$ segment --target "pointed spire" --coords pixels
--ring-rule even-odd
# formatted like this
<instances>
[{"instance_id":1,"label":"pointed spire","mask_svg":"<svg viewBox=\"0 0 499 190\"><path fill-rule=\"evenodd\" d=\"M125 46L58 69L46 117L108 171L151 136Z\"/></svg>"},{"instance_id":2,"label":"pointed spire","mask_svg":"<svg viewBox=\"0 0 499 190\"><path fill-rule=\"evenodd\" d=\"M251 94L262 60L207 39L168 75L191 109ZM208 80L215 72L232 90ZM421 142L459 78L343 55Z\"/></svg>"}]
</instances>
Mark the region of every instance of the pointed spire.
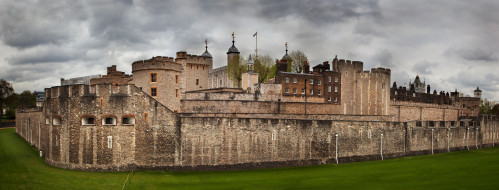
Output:
<instances>
[{"instance_id":1,"label":"pointed spire","mask_svg":"<svg viewBox=\"0 0 499 190\"><path fill-rule=\"evenodd\" d=\"M238 53L240 53L236 47L235 46L235 35L233 31L232 36L233 40L232 41L232 45L229 49L227 53L227 54L232 53L240 54Z\"/></svg>"},{"instance_id":2,"label":"pointed spire","mask_svg":"<svg viewBox=\"0 0 499 190\"><path fill-rule=\"evenodd\" d=\"M287 54L288 50L288 42L285 43L286 51L285 49L286 52L286 56L288 53Z\"/></svg>"}]
</instances>

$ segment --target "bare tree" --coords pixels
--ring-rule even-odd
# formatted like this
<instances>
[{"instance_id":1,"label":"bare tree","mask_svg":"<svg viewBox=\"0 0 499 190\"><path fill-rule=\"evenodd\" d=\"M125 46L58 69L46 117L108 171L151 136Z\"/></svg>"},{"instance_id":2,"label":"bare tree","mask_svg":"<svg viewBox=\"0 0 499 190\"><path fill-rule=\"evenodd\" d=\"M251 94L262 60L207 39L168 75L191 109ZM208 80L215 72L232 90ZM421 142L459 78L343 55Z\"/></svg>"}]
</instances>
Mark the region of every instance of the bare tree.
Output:
<instances>
[{"instance_id":1,"label":"bare tree","mask_svg":"<svg viewBox=\"0 0 499 190\"><path fill-rule=\"evenodd\" d=\"M5 80L3 79L1 79L0 82L0 118L3 118L3 109L5 102L5 101L14 91L14 90L11 84Z\"/></svg>"},{"instance_id":2,"label":"bare tree","mask_svg":"<svg viewBox=\"0 0 499 190\"><path fill-rule=\"evenodd\" d=\"M291 72L300 73L302 73L303 69L303 65L305 61L309 61L308 60L307 56L301 51L299 50L293 50L290 54L291 59L292 63L291 64Z\"/></svg>"}]
</instances>

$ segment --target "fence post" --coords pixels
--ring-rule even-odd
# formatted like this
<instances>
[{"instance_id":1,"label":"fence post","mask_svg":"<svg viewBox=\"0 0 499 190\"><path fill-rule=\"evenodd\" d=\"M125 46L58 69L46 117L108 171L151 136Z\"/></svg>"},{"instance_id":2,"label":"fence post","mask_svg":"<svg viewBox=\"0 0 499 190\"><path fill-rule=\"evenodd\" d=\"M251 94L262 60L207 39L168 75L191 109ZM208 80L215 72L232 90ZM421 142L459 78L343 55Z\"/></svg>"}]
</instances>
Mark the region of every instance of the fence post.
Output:
<instances>
[{"instance_id":1,"label":"fence post","mask_svg":"<svg viewBox=\"0 0 499 190\"><path fill-rule=\"evenodd\" d=\"M434 153L434 147L433 143L434 139L434 129L432 129L431 144L431 148L432 156Z\"/></svg>"},{"instance_id":2,"label":"fence post","mask_svg":"<svg viewBox=\"0 0 499 190\"><path fill-rule=\"evenodd\" d=\"M383 134L382 132L381 137L380 142L381 140L380 145L381 143L380 149L381 159L384 160L383 155Z\"/></svg>"},{"instance_id":3,"label":"fence post","mask_svg":"<svg viewBox=\"0 0 499 190\"><path fill-rule=\"evenodd\" d=\"M338 160L338 134L335 134L336 140L335 146L336 160L337 165L339 163Z\"/></svg>"}]
</instances>

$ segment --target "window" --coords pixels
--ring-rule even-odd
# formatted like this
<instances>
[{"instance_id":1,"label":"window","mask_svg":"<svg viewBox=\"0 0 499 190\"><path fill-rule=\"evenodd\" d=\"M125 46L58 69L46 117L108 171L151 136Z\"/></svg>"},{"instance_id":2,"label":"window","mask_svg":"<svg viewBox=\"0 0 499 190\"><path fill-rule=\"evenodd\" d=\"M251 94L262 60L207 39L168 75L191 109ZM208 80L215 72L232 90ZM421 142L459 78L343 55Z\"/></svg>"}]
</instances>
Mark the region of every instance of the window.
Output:
<instances>
[{"instance_id":1,"label":"window","mask_svg":"<svg viewBox=\"0 0 499 190\"><path fill-rule=\"evenodd\" d=\"M297 92L296 88L293 88L293 94L296 94Z\"/></svg>"},{"instance_id":2,"label":"window","mask_svg":"<svg viewBox=\"0 0 499 190\"><path fill-rule=\"evenodd\" d=\"M196 85L199 85L199 79L196 79Z\"/></svg>"},{"instance_id":3,"label":"window","mask_svg":"<svg viewBox=\"0 0 499 190\"><path fill-rule=\"evenodd\" d=\"M335 82L338 82L338 77L335 77Z\"/></svg>"},{"instance_id":4,"label":"window","mask_svg":"<svg viewBox=\"0 0 499 190\"><path fill-rule=\"evenodd\" d=\"M328 102L331 102L331 96L328 97Z\"/></svg>"},{"instance_id":5,"label":"window","mask_svg":"<svg viewBox=\"0 0 499 190\"><path fill-rule=\"evenodd\" d=\"M417 94L413 93L413 97L416 97L416 95Z\"/></svg>"},{"instance_id":6,"label":"window","mask_svg":"<svg viewBox=\"0 0 499 190\"><path fill-rule=\"evenodd\" d=\"M305 89L302 88L301 93L301 94L305 94Z\"/></svg>"},{"instance_id":7,"label":"window","mask_svg":"<svg viewBox=\"0 0 499 190\"><path fill-rule=\"evenodd\" d=\"M46 118L45 122L46 120L45 124L50 124L49 118Z\"/></svg>"},{"instance_id":8,"label":"window","mask_svg":"<svg viewBox=\"0 0 499 190\"><path fill-rule=\"evenodd\" d=\"M336 96L334 102L338 102L337 98Z\"/></svg>"},{"instance_id":9,"label":"window","mask_svg":"<svg viewBox=\"0 0 499 190\"><path fill-rule=\"evenodd\" d=\"M178 84L179 84L179 75L175 75L175 83Z\"/></svg>"},{"instance_id":10,"label":"window","mask_svg":"<svg viewBox=\"0 0 499 190\"><path fill-rule=\"evenodd\" d=\"M151 73L150 76L150 77L151 80L149 81L153 82L157 82L157 73Z\"/></svg>"},{"instance_id":11,"label":"window","mask_svg":"<svg viewBox=\"0 0 499 190\"><path fill-rule=\"evenodd\" d=\"M318 93L318 95L321 95L321 90L319 88Z\"/></svg>"},{"instance_id":12,"label":"window","mask_svg":"<svg viewBox=\"0 0 499 190\"><path fill-rule=\"evenodd\" d=\"M338 92L338 88L339 87L335 86L335 93Z\"/></svg>"},{"instance_id":13,"label":"window","mask_svg":"<svg viewBox=\"0 0 499 190\"><path fill-rule=\"evenodd\" d=\"M287 76L285 79L286 84L287 83L289 83L289 78Z\"/></svg>"},{"instance_id":14,"label":"window","mask_svg":"<svg viewBox=\"0 0 499 190\"><path fill-rule=\"evenodd\" d=\"M328 86L328 92L331 92L331 86Z\"/></svg>"},{"instance_id":15,"label":"window","mask_svg":"<svg viewBox=\"0 0 499 190\"><path fill-rule=\"evenodd\" d=\"M220 80L220 83L219 81L220 84L220 88L222 85L222 80Z\"/></svg>"},{"instance_id":16,"label":"window","mask_svg":"<svg viewBox=\"0 0 499 190\"><path fill-rule=\"evenodd\" d=\"M397 91L395 91L394 94L397 95Z\"/></svg>"},{"instance_id":17,"label":"window","mask_svg":"<svg viewBox=\"0 0 499 190\"><path fill-rule=\"evenodd\" d=\"M297 78L295 76L293 79L293 83L297 83Z\"/></svg>"},{"instance_id":18,"label":"window","mask_svg":"<svg viewBox=\"0 0 499 190\"><path fill-rule=\"evenodd\" d=\"M464 104L463 103L462 108L466 108L466 105Z\"/></svg>"},{"instance_id":19,"label":"window","mask_svg":"<svg viewBox=\"0 0 499 190\"><path fill-rule=\"evenodd\" d=\"M102 120L102 125L116 125L116 118L112 117L107 117Z\"/></svg>"},{"instance_id":20,"label":"window","mask_svg":"<svg viewBox=\"0 0 499 190\"><path fill-rule=\"evenodd\" d=\"M54 117L52 123L53 121L53 125L61 125L61 118L58 117Z\"/></svg>"},{"instance_id":21,"label":"window","mask_svg":"<svg viewBox=\"0 0 499 190\"><path fill-rule=\"evenodd\" d=\"M175 97L179 97L179 89L175 89Z\"/></svg>"},{"instance_id":22,"label":"window","mask_svg":"<svg viewBox=\"0 0 499 190\"><path fill-rule=\"evenodd\" d=\"M82 125L95 125L95 118L91 117L84 117L86 118L82 118Z\"/></svg>"},{"instance_id":23,"label":"window","mask_svg":"<svg viewBox=\"0 0 499 190\"><path fill-rule=\"evenodd\" d=\"M313 79L310 79L310 85L313 85L314 81L313 83Z\"/></svg>"},{"instance_id":24,"label":"window","mask_svg":"<svg viewBox=\"0 0 499 190\"><path fill-rule=\"evenodd\" d=\"M311 88L309 94L311 95L315 94L313 92L313 88L312 90Z\"/></svg>"},{"instance_id":25,"label":"window","mask_svg":"<svg viewBox=\"0 0 499 190\"><path fill-rule=\"evenodd\" d=\"M156 97L157 95L157 89L158 88L154 87L150 89L151 95L151 96Z\"/></svg>"},{"instance_id":26,"label":"window","mask_svg":"<svg viewBox=\"0 0 499 190\"><path fill-rule=\"evenodd\" d=\"M112 148L112 136L107 136L108 144L108 148Z\"/></svg>"},{"instance_id":27,"label":"window","mask_svg":"<svg viewBox=\"0 0 499 190\"><path fill-rule=\"evenodd\" d=\"M135 123L135 118L130 116L128 117L124 117L122 120L122 124L125 125L134 125Z\"/></svg>"},{"instance_id":28,"label":"window","mask_svg":"<svg viewBox=\"0 0 499 190\"><path fill-rule=\"evenodd\" d=\"M289 93L289 88L285 88L285 93Z\"/></svg>"},{"instance_id":29,"label":"window","mask_svg":"<svg viewBox=\"0 0 499 190\"><path fill-rule=\"evenodd\" d=\"M318 80L318 85L321 85L321 80Z\"/></svg>"},{"instance_id":30,"label":"window","mask_svg":"<svg viewBox=\"0 0 499 190\"><path fill-rule=\"evenodd\" d=\"M331 82L331 78L332 77L328 76L328 82Z\"/></svg>"}]
</instances>

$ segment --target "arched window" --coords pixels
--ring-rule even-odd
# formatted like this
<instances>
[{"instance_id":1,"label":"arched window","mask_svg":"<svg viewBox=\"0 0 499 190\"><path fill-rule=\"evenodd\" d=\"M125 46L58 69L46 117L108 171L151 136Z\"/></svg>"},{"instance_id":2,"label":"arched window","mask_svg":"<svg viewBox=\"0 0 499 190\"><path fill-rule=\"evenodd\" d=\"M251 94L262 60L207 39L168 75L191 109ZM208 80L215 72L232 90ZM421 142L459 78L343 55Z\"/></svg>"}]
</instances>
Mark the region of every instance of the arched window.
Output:
<instances>
[{"instance_id":1,"label":"arched window","mask_svg":"<svg viewBox=\"0 0 499 190\"><path fill-rule=\"evenodd\" d=\"M91 116L83 116L81 120L82 125L94 125L96 124L95 119L95 117Z\"/></svg>"},{"instance_id":2,"label":"arched window","mask_svg":"<svg viewBox=\"0 0 499 190\"><path fill-rule=\"evenodd\" d=\"M122 124L125 125L134 125L135 123L135 118L133 116L129 115L126 115L122 117Z\"/></svg>"},{"instance_id":3,"label":"arched window","mask_svg":"<svg viewBox=\"0 0 499 190\"><path fill-rule=\"evenodd\" d=\"M61 118L57 116L54 116L52 120L52 124L55 125L61 125Z\"/></svg>"},{"instance_id":4,"label":"arched window","mask_svg":"<svg viewBox=\"0 0 499 190\"><path fill-rule=\"evenodd\" d=\"M116 125L117 121L116 122L116 117L112 115L107 115L103 117L102 118L102 125Z\"/></svg>"}]
</instances>

